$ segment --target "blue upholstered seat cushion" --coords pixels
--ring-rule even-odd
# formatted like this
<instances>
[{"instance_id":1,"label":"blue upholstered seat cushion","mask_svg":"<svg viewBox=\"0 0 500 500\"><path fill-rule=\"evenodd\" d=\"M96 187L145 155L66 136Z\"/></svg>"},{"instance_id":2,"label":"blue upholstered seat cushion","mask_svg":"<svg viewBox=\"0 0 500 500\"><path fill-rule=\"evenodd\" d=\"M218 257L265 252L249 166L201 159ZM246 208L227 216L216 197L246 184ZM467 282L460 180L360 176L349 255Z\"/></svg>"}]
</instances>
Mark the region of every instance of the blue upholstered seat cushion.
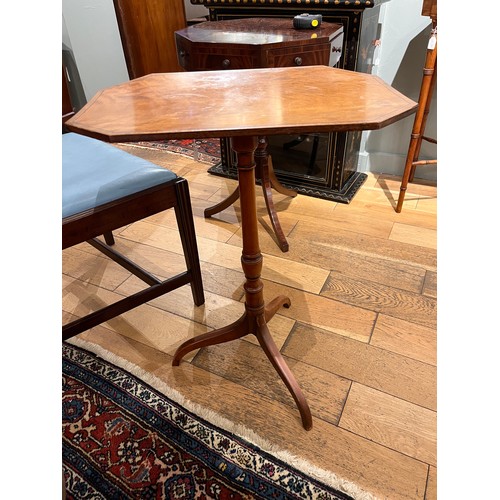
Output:
<instances>
[{"instance_id":1,"label":"blue upholstered seat cushion","mask_svg":"<svg viewBox=\"0 0 500 500\"><path fill-rule=\"evenodd\" d=\"M146 160L132 155L104 142L75 133L68 133L62 135L62 217L64 218L138 192L156 185L173 180L177 177L172 171L158 166Z\"/></svg>"}]
</instances>

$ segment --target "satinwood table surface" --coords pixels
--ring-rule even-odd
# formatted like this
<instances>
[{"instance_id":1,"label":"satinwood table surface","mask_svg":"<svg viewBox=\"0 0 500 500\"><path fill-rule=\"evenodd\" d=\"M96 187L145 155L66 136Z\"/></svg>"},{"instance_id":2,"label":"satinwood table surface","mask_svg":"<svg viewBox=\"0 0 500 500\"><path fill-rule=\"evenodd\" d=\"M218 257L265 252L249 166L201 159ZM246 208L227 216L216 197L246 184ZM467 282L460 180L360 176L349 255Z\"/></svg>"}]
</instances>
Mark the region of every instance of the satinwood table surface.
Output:
<instances>
[{"instance_id":1,"label":"satinwood table surface","mask_svg":"<svg viewBox=\"0 0 500 500\"><path fill-rule=\"evenodd\" d=\"M377 76L322 66L297 67L167 73L152 74L102 90L68 123L72 130L110 142L191 138L225 137L251 135L268 135L301 132L322 132L379 129L414 112L417 104L389 86Z\"/></svg>"}]
</instances>

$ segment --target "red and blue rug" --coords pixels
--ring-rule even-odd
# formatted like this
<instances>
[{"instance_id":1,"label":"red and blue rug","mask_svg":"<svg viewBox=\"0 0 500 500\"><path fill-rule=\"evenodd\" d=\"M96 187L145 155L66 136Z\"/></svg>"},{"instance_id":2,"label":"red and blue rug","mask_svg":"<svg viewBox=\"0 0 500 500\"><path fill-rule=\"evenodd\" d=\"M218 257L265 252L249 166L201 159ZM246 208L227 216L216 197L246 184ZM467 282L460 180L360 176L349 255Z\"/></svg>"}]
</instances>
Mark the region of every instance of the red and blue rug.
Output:
<instances>
[{"instance_id":1,"label":"red and blue rug","mask_svg":"<svg viewBox=\"0 0 500 500\"><path fill-rule=\"evenodd\" d=\"M63 343L63 442L62 455L67 499L285 499L350 499L355 498L293 467L242 438L201 418L132 374L87 350L68 343Z\"/></svg>"},{"instance_id":2,"label":"red and blue rug","mask_svg":"<svg viewBox=\"0 0 500 500\"><path fill-rule=\"evenodd\" d=\"M142 142L131 143L139 146L158 150L162 150L183 155L192 158L197 161L211 165L218 164L221 160L220 138L208 138L206 139L195 139L173 140Z\"/></svg>"}]
</instances>

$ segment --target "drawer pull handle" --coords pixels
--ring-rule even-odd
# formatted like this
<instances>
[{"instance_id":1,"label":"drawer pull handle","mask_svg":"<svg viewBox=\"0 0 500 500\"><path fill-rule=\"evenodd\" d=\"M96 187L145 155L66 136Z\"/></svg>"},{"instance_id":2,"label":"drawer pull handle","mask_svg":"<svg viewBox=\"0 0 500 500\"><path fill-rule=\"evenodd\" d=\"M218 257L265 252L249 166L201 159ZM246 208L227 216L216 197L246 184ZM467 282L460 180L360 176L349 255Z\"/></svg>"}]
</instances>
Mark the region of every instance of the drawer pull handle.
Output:
<instances>
[{"instance_id":1,"label":"drawer pull handle","mask_svg":"<svg viewBox=\"0 0 500 500\"><path fill-rule=\"evenodd\" d=\"M228 59L224 59L222 62L222 67L226 69L227 68L230 66L230 60Z\"/></svg>"},{"instance_id":2,"label":"drawer pull handle","mask_svg":"<svg viewBox=\"0 0 500 500\"><path fill-rule=\"evenodd\" d=\"M302 64L302 58L300 57L295 57L294 61L297 66L303 65Z\"/></svg>"},{"instance_id":3,"label":"drawer pull handle","mask_svg":"<svg viewBox=\"0 0 500 500\"><path fill-rule=\"evenodd\" d=\"M180 50L179 52L179 56L182 58L186 56L186 54L185 50Z\"/></svg>"}]
</instances>

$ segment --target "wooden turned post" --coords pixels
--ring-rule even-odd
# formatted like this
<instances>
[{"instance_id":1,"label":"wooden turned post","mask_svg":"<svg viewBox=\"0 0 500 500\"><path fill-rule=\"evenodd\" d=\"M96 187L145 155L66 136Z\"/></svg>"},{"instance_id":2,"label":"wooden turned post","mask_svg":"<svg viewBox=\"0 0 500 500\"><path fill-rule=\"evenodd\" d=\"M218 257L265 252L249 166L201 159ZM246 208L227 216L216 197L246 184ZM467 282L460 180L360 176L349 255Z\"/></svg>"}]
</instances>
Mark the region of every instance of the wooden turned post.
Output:
<instances>
[{"instance_id":1,"label":"wooden turned post","mask_svg":"<svg viewBox=\"0 0 500 500\"><path fill-rule=\"evenodd\" d=\"M243 241L241 263L246 279L244 286L246 307L247 312L253 317L264 313L263 285L260 277L262 269L262 255L259 247L258 232L258 225L255 186L255 170L254 153L258 144L257 138L249 136L231 138L231 146L238 154L238 173L240 192L242 237Z\"/></svg>"},{"instance_id":2,"label":"wooden turned post","mask_svg":"<svg viewBox=\"0 0 500 500\"><path fill-rule=\"evenodd\" d=\"M280 307L290 307L290 301L288 297L281 295L275 298L266 306L264 302L263 285L261 278L263 259L259 246L257 212L255 191L255 167L254 154L258 144L257 138L252 136L237 136L231 139L231 145L238 158L238 174L241 209L241 221L243 245L241 260L242 267L246 280L244 284L245 296L245 312L237 321L225 327L198 336L185 342L177 349L172 362L173 366L178 366L181 360L188 352L204 347L234 340L250 334L255 335L267 357L287 387L296 403L300 413L303 427L308 430L312 429L312 417L310 409L301 389L271 336L267 324Z\"/></svg>"}]
</instances>

